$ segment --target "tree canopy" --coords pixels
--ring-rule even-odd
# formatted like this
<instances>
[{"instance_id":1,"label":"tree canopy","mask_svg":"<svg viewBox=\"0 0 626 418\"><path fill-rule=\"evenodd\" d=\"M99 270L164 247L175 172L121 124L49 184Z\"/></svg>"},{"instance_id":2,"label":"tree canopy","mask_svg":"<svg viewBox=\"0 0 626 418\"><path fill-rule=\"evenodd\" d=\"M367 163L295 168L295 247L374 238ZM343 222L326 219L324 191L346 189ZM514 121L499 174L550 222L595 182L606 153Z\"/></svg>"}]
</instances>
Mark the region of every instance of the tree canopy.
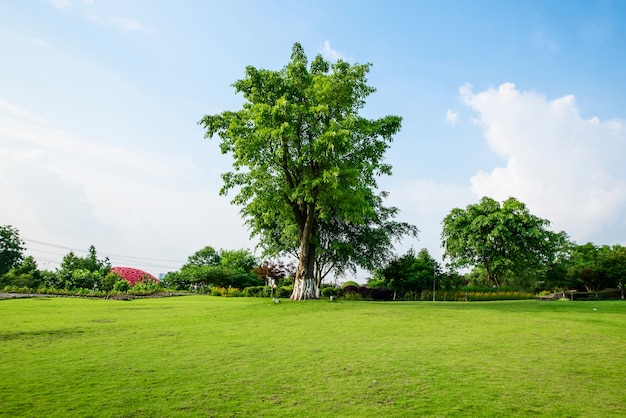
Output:
<instances>
[{"instance_id":1,"label":"tree canopy","mask_svg":"<svg viewBox=\"0 0 626 418\"><path fill-rule=\"evenodd\" d=\"M215 250L212 246L207 246L188 257L187 263L178 271L168 273L163 280L170 286L177 289L200 288L204 286L229 287L243 288L249 286L254 286L261 283L253 271L258 265L258 259L246 249L236 250Z\"/></svg>"},{"instance_id":2,"label":"tree canopy","mask_svg":"<svg viewBox=\"0 0 626 418\"><path fill-rule=\"evenodd\" d=\"M244 78L233 83L236 93L242 93L245 100L241 110L204 116L200 122L206 131L206 137L220 136L221 152L232 154L234 171L222 174L224 183L221 194L236 188L237 193L232 202L242 207L241 212L253 235L260 235L262 243L276 239L277 232L291 229L297 233L298 262L292 299L308 299L317 297L314 269L316 253L320 245L320 227L331 219L350 225L363 225L376 214L376 176L391 173L391 166L384 163L384 155L393 137L400 129L401 117L388 116L372 120L361 117L358 112L365 104L365 99L376 90L366 83L370 64L350 64L341 60L331 64L318 54L310 65L301 45L297 43L293 45L290 62L278 72L247 66Z\"/></svg>"},{"instance_id":3,"label":"tree canopy","mask_svg":"<svg viewBox=\"0 0 626 418\"><path fill-rule=\"evenodd\" d=\"M417 253L412 249L402 256L393 258L384 268L376 271L377 275L380 279L388 288L401 295L411 292L417 293L433 288L433 282L440 274L440 266L424 247Z\"/></svg>"},{"instance_id":4,"label":"tree canopy","mask_svg":"<svg viewBox=\"0 0 626 418\"><path fill-rule=\"evenodd\" d=\"M18 230L10 225L0 226L0 276L6 273L21 262L23 258L24 246L24 242L20 239Z\"/></svg>"},{"instance_id":5,"label":"tree canopy","mask_svg":"<svg viewBox=\"0 0 626 418\"><path fill-rule=\"evenodd\" d=\"M507 273L519 275L544 265L552 261L565 240L565 233L555 233L547 229L550 221L532 215L523 203L514 198L509 198L501 204L490 197L483 197L478 204L470 204L465 209L455 208L443 219L442 244L445 250L445 256L449 258L453 266L458 268L478 266L484 269L488 280L495 286L500 286Z\"/></svg>"}]
</instances>

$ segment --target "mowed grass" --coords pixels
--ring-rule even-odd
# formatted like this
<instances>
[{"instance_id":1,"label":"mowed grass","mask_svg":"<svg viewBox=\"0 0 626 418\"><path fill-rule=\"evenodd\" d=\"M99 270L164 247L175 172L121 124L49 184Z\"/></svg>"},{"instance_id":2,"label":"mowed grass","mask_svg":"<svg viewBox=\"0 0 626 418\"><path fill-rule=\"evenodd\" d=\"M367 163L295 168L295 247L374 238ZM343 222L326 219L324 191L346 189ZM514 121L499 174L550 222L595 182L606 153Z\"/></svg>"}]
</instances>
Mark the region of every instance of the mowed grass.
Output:
<instances>
[{"instance_id":1,"label":"mowed grass","mask_svg":"<svg viewBox=\"0 0 626 418\"><path fill-rule=\"evenodd\" d=\"M263 416L341 417L452 416L513 416L604 417L626 415L626 303L619 301L595 302L547 302L533 301L460 303L430 302L339 302L317 301L272 303L266 299L191 296L123 301L64 298L40 298L0 301L0 416L110 416L121 417L218 416L236 417Z\"/></svg>"}]
</instances>

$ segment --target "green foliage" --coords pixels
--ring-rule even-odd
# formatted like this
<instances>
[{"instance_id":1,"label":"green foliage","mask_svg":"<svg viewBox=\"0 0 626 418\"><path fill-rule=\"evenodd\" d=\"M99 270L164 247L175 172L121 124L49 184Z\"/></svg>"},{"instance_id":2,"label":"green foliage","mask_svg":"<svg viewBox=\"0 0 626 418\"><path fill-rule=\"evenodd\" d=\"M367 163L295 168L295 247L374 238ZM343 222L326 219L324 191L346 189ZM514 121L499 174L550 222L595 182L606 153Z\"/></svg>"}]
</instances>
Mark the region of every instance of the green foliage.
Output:
<instances>
[{"instance_id":1,"label":"green foliage","mask_svg":"<svg viewBox=\"0 0 626 418\"><path fill-rule=\"evenodd\" d=\"M201 267L216 266L220 265L221 261L221 257L219 253L215 249L210 246L207 246L202 249L189 256L187 262L183 268L187 266L194 266Z\"/></svg>"},{"instance_id":2,"label":"green foliage","mask_svg":"<svg viewBox=\"0 0 626 418\"><path fill-rule=\"evenodd\" d=\"M293 285L288 285L286 286L281 286L276 288L275 291L275 297L280 298L289 298L293 290Z\"/></svg>"},{"instance_id":3,"label":"green foliage","mask_svg":"<svg viewBox=\"0 0 626 418\"><path fill-rule=\"evenodd\" d=\"M46 285L51 287L68 289L81 288L93 289L95 287L99 287L102 279L110 272L111 266L110 262L108 258L98 259L95 247L93 245L88 248L88 255L85 257L76 256L72 250L63 258L60 269L56 273L56 277L47 276Z\"/></svg>"},{"instance_id":4,"label":"green foliage","mask_svg":"<svg viewBox=\"0 0 626 418\"><path fill-rule=\"evenodd\" d=\"M342 289L341 288L329 287L325 287L321 289L321 293L324 298L328 298L332 296L335 297L339 297L343 295Z\"/></svg>"},{"instance_id":5,"label":"green foliage","mask_svg":"<svg viewBox=\"0 0 626 418\"><path fill-rule=\"evenodd\" d=\"M241 297L245 296L245 292L237 288L231 287L226 288L224 287L211 287L210 294L212 296L235 297Z\"/></svg>"},{"instance_id":6,"label":"green foliage","mask_svg":"<svg viewBox=\"0 0 626 418\"><path fill-rule=\"evenodd\" d=\"M92 290L99 286L102 277L100 271L92 271L85 269L77 269L72 271L70 288L82 288Z\"/></svg>"},{"instance_id":7,"label":"green foliage","mask_svg":"<svg viewBox=\"0 0 626 418\"><path fill-rule=\"evenodd\" d=\"M234 171L223 174L222 195L233 189L239 191L232 202L243 207L241 212L253 234L259 237L262 245L274 253L298 249L299 263L295 280L315 281L313 268L318 247L320 227L325 220L336 219L347 224L364 224L374 213L376 176L391 173L391 167L382 160L394 134L400 130L401 118L393 115L370 121L358 115L365 103L365 99L376 90L368 86L366 77L371 65L349 64L341 60L331 64L318 55L310 65L300 44L295 43L292 50L291 61L280 71L263 70L248 65L244 78L233 83L237 92L242 93L245 101L241 110L206 116L199 122L206 130L206 137L219 136L221 152L232 154ZM295 299L316 298L316 286L314 282L308 292L294 295Z\"/></svg>"},{"instance_id":8,"label":"green foliage","mask_svg":"<svg viewBox=\"0 0 626 418\"><path fill-rule=\"evenodd\" d=\"M445 256L449 258L454 268L479 266L485 270L487 280L496 286L500 286L509 273L518 278L531 273L537 269L542 269L554 260L558 253L565 244L566 238L564 233L555 233L548 230L549 222L530 213L524 204L513 198L507 199L502 205L488 197L483 197L478 204L470 204L464 209L455 208L443 220L442 242L445 249Z\"/></svg>"},{"instance_id":9,"label":"green foliage","mask_svg":"<svg viewBox=\"0 0 626 418\"><path fill-rule=\"evenodd\" d=\"M359 286L359 284L357 282L349 280L349 281L344 282L341 287L344 289L349 286L353 286L358 288Z\"/></svg>"},{"instance_id":10,"label":"green foliage","mask_svg":"<svg viewBox=\"0 0 626 418\"><path fill-rule=\"evenodd\" d=\"M37 267L36 262L32 256L24 257L21 262L12 268L5 274L0 276L0 288L6 286L13 286L33 288L37 288L43 284L42 276Z\"/></svg>"},{"instance_id":11,"label":"green foliage","mask_svg":"<svg viewBox=\"0 0 626 418\"><path fill-rule=\"evenodd\" d=\"M123 279L116 282L113 287L113 290L117 292L127 292L131 289L130 283Z\"/></svg>"},{"instance_id":12,"label":"green foliage","mask_svg":"<svg viewBox=\"0 0 626 418\"><path fill-rule=\"evenodd\" d=\"M121 276L114 272L108 272L102 279L100 283L100 289L104 291L108 291L113 290L114 286L118 281L123 280Z\"/></svg>"},{"instance_id":13,"label":"green foliage","mask_svg":"<svg viewBox=\"0 0 626 418\"><path fill-rule=\"evenodd\" d=\"M200 291L211 286L243 288L262 284L253 271L259 261L247 250L225 250L215 251L212 247L208 246L190 256L187 263L182 267L180 271L170 272L166 275L163 281L166 286L173 289L183 290Z\"/></svg>"},{"instance_id":14,"label":"green foliage","mask_svg":"<svg viewBox=\"0 0 626 418\"><path fill-rule=\"evenodd\" d=\"M437 280L440 276L438 263L432 258L426 249L420 250L416 255L412 248L404 255L390 261L386 267L376 272L376 276L380 278L387 287L401 296L409 292L421 292L425 290L432 289L434 280Z\"/></svg>"},{"instance_id":15,"label":"green foliage","mask_svg":"<svg viewBox=\"0 0 626 418\"><path fill-rule=\"evenodd\" d=\"M147 295L157 293L163 290L163 288L160 282L156 282L152 280L148 279L146 280L142 280L135 283L128 291L130 294L137 295Z\"/></svg>"},{"instance_id":16,"label":"green foliage","mask_svg":"<svg viewBox=\"0 0 626 418\"><path fill-rule=\"evenodd\" d=\"M452 291L439 291L435 292L435 301L465 301L469 302L474 301L490 301L513 300L519 300L534 299L536 296L532 293L521 291L494 291L490 289L487 289L482 291L478 290ZM421 300L426 301L433 301L433 292L429 290L421 292Z\"/></svg>"},{"instance_id":17,"label":"green foliage","mask_svg":"<svg viewBox=\"0 0 626 418\"><path fill-rule=\"evenodd\" d=\"M6 273L21 262L23 258L24 244L19 235L19 231L15 228L9 225L0 226L0 277Z\"/></svg>"}]
</instances>

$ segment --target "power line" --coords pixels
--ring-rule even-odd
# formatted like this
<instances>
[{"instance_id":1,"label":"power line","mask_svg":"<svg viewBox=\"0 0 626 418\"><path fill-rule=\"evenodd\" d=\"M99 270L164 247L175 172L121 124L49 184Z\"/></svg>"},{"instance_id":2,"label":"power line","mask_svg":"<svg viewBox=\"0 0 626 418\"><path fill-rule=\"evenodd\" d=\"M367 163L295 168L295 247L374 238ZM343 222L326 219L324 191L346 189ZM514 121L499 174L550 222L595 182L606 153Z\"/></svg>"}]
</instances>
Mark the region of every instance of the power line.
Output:
<instances>
[{"instance_id":1,"label":"power line","mask_svg":"<svg viewBox=\"0 0 626 418\"><path fill-rule=\"evenodd\" d=\"M184 264L186 261L168 259L152 258L145 257L131 256L119 254L99 252L106 257L113 257L122 258L130 260L139 260L152 261L168 263L168 262ZM87 251L65 246L26 238L22 240L43 245L58 248L69 250L75 252L80 252L87 253Z\"/></svg>"},{"instance_id":2,"label":"power line","mask_svg":"<svg viewBox=\"0 0 626 418\"><path fill-rule=\"evenodd\" d=\"M125 255L112 253L98 252L98 255L110 259L114 259L115 264L125 264L129 267L139 268L145 270L152 270L156 269L168 271L178 270L186 261ZM46 242L28 238L23 238L23 241L29 246L25 249L29 253L34 253L33 255L36 260L46 264L52 264L60 266L61 260L52 260L50 256L63 257L68 254L53 250L58 249L70 251L79 254L87 254L88 251L69 246ZM46 247L50 247L51 251ZM34 247L30 244L34 244Z\"/></svg>"}]
</instances>

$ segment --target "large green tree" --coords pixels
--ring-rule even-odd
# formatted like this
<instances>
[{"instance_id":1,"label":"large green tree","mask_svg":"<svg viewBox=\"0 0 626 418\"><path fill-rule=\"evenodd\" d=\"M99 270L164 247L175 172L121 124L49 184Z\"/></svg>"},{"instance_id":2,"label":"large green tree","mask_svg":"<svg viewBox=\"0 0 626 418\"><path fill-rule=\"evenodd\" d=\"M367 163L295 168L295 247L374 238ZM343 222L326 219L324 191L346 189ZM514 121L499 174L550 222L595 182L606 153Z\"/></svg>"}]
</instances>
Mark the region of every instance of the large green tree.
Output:
<instances>
[{"instance_id":1,"label":"large green tree","mask_svg":"<svg viewBox=\"0 0 626 418\"><path fill-rule=\"evenodd\" d=\"M371 271L385 266L389 259L393 258L393 245L405 236L417 237L418 229L414 226L405 222L396 221L395 217L399 211L396 207L385 207L382 200L387 194L383 191L378 195L372 195L372 206L374 210L360 223L350 223L331 210L329 216L319 220L317 232L317 243L314 274L318 291L323 280L329 273L333 272L337 275L343 275L347 273L356 273L358 267ZM288 224L289 216L285 216L281 222L274 222L268 226L262 244L269 255L289 255L298 256L298 242L297 227L294 223Z\"/></svg>"},{"instance_id":2,"label":"large green tree","mask_svg":"<svg viewBox=\"0 0 626 418\"><path fill-rule=\"evenodd\" d=\"M525 204L514 198L509 198L501 204L490 197L483 197L479 203L468 205L465 209L455 208L443 219L442 242L446 255L454 267L479 267L484 269L487 280L495 286L500 286L504 278L510 274L520 277L530 273L533 269L542 268L554 260L565 239L565 233L556 233L549 230L549 221L538 217L530 213Z\"/></svg>"},{"instance_id":3,"label":"large green tree","mask_svg":"<svg viewBox=\"0 0 626 418\"><path fill-rule=\"evenodd\" d=\"M363 224L375 210L372 204L377 185L376 176L391 173L391 166L382 161L394 134L400 130L401 118L395 115L372 120L361 117L359 112L365 104L365 99L376 90L368 85L366 77L371 65L350 64L341 60L331 64L319 55L310 64L301 45L296 43L293 47L290 61L283 69L276 71L247 66L244 78L233 83L236 91L243 94L245 101L241 110L206 116L199 122L206 130L206 137L220 136L222 153L232 153L234 171L223 174L223 195L233 188L239 191L232 202L243 207L241 212L253 234L263 237L277 230L267 226L277 221L296 226L298 241L298 263L292 296L294 300L317 298L314 269L321 222L333 217L349 224Z\"/></svg>"},{"instance_id":4,"label":"large green tree","mask_svg":"<svg viewBox=\"0 0 626 418\"><path fill-rule=\"evenodd\" d=\"M20 239L18 230L10 225L0 226L0 276L6 273L21 262L23 258L24 246L24 242Z\"/></svg>"}]
</instances>

